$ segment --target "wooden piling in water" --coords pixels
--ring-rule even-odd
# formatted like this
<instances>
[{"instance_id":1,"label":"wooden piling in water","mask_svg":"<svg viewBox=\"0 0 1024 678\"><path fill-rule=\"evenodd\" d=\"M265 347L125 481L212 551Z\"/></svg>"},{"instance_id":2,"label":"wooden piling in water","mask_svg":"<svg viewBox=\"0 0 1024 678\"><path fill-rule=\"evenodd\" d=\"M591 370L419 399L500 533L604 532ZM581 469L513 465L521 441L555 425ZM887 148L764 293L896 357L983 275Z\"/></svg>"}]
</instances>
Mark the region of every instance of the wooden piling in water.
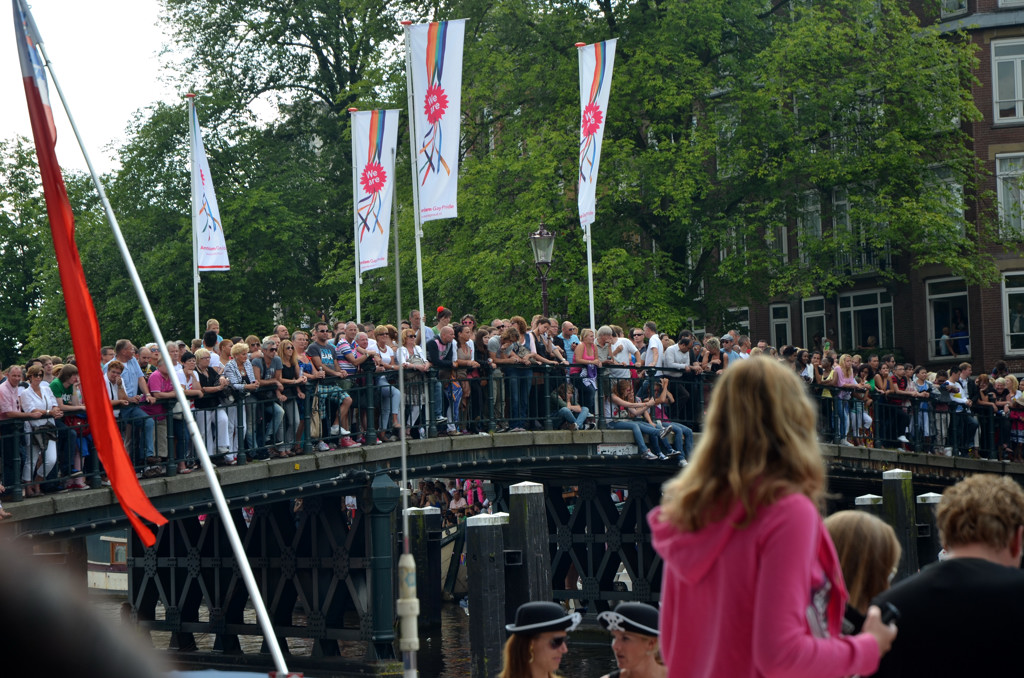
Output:
<instances>
[{"instance_id":1,"label":"wooden piling in water","mask_svg":"<svg viewBox=\"0 0 1024 678\"><path fill-rule=\"evenodd\" d=\"M553 599L548 527L545 500L545 490L542 484L531 482L521 482L510 487L508 538L506 551L519 551L521 565L511 565L506 568L506 623L513 622L515 610L522 604L531 601L548 601Z\"/></svg>"},{"instance_id":2,"label":"wooden piling in water","mask_svg":"<svg viewBox=\"0 0 1024 678\"><path fill-rule=\"evenodd\" d=\"M473 585L469 587L469 613L471 618L476 618L470 623L471 673L472 678L490 678L498 674L501 668L502 649L507 635L500 617L496 617L495 612L505 610L505 550L503 528L510 521L507 513L473 515L466 520L467 538L467 567L473 574Z\"/></svg>"},{"instance_id":3,"label":"wooden piling in water","mask_svg":"<svg viewBox=\"0 0 1024 678\"><path fill-rule=\"evenodd\" d=\"M883 503L882 508L884 518L893 528L902 548L902 553L895 580L898 581L918 572L917 524L916 519L916 505L913 490L912 473L901 468L883 472Z\"/></svg>"}]
</instances>

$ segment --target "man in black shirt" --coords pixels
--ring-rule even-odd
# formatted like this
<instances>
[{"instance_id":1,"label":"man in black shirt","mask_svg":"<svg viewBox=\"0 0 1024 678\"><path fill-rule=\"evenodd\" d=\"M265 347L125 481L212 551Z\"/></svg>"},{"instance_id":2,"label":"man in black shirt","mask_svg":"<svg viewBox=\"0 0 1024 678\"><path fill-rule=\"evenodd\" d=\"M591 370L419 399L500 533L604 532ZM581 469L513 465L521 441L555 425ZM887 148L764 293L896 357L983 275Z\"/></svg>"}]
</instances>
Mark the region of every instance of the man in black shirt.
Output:
<instances>
[{"instance_id":1,"label":"man in black shirt","mask_svg":"<svg viewBox=\"0 0 1024 678\"><path fill-rule=\"evenodd\" d=\"M891 650L883 657L876 677L913 676L941 677L1021 675L1021 661L1016 640L1024 635L1024 573L1020 568L1024 530L1024 490L1010 477L979 473L946 490L937 508L937 523L948 558L931 565L877 597L875 604L892 603L899 611L899 631Z\"/></svg>"}]
</instances>

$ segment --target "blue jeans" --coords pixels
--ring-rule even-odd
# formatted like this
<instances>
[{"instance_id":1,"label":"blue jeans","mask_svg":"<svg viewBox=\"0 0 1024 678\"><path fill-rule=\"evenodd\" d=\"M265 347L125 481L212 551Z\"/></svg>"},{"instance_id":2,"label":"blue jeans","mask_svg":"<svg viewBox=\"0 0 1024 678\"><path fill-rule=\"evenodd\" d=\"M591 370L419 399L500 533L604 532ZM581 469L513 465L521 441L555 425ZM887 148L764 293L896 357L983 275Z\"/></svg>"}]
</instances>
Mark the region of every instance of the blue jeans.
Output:
<instances>
[{"instance_id":1,"label":"blue jeans","mask_svg":"<svg viewBox=\"0 0 1024 678\"><path fill-rule=\"evenodd\" d=\"M283 432L281 428L284 416L284 408L277 402L270 401L264 403L264 422L265 432L262 441L259 442L258 446L279 444L283 444Z\"/></svg>"},{"instance_id":2,"label":"blue jeans","mask_svg":"<svg viewBox=\"0 0 1024 678\"><path fill-rule=\"evenodd\" d=\"M582 428L586 420L590 415L589 411L587 407L581 407L579 414L573 412L567 407L563 407L558 410L557 415L567 422L576 424L577 428Z\"/></svg>"},{"instance_id":3,"label":"blue jeans","mask_svg":"<svg viewBox=\"0 0 1024 678\"><path fill-rule=\"evenodd\" d=\"M659 451L664 443L659 437L659 432L657 428L648 424L644 421L624 419L615 419L608 422L608 427L612 429L628 429L632 430L635 441L641 454L650 451L643 438L644 434L648 435L652 443Z\"/></svg>"},{"instance_id":4,"label":"blue jeans","mask_svg":"<svg viewBox=\"0 0 1024 678\"><path fill-rule=\"evenodd\" d=\"M834 417L836 422L835 432L836 440L840 441L846 438L849 419L850 405L850 399L844 399L836 397L835 402L836 408Z\"/></svg>"},{"instance_id":5,"label":"blue jeans","mask_svg":"<svg viewBox=\"0 0 1024 678\"><path fill-rule=\"evenodd\" d=\"M138 406L131 406L120 409L119 421L133 425L133 443L136 464L142 464L147 457L154 456L154 439L155 423L153 419Z\"/></svg>"},{"instance_id":6,"label":"blue jeans","mask_svg":"<svg viewBox=\"0 0 1024 678\"><path fill-rule=\"evenodd\" d=\"M684 458L688 459L693 446L693 434L692 429L684 425L678 423L666 421L660 423L666 428L673 430L673 437L672 446L674 450L680 452Z\"/></svg>"},{"instance_id":7,"label":"blue jeans","mask_svg":"<svg viewBox=\"0 0 1024 678\"><path fill-rule=\"evenodd\" d=\"M529 393L532 380L532 372L529 368L517 367L510 367L508 371L507 381L509 385L510 413L510 428L525 428L529 404Z\"/></svg>"}]
</instances>

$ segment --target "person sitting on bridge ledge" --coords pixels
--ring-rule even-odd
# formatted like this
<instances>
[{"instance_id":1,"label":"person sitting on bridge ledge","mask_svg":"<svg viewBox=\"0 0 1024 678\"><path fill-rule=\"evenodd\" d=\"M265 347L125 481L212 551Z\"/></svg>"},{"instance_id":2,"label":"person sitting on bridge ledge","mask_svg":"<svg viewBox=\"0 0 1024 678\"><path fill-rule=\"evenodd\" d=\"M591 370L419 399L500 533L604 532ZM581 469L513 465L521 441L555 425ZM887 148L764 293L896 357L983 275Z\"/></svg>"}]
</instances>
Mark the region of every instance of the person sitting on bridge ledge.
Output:
<instances>
[{"instance_id":1,"label":"person sitting on bridge ledge","mask_svg":"<svg viewBox=\"0 0 1024 678\"><path fill-rule=\"evenodd\" d=\"M590 416L589 408L574 403L572 386L563 382L550 395L552 411L562 420L562 428L570 430L581 430L594 428L594 424L587 421Z\"/></svg>"},{"instance_id":2,"label":"person sitting on bridge ledge","mask_svg":"<svg viewBox=\"0 0 1024 678\"><path fill-rule=\"evenodd\" d=\"M771 358L757 357L730 363L714 389L701 438L690 464L665 486L661 505L648 515L653 545L663 559L661 650L672 677L763 676L821 678L872 674L896 635L896 626L883 624L878 606L869 607L862 634L840 636L847 594L837 554L819 513L825 490L824 464L816 436L816 408L793 369Z\"/></svg>"},{"instance_id":3,"label":"person sitting on bridge ledge","mask_svg":"<svg viewBox=\"0 0 1024 678\"><path fill-rule=\"evenodd\" d=\"M901 630L890 654L883 659L877 677L912 676L985 676L1016 675L1019 668L1019 651L1014 640L1024 633L1024 573L1020 569L1024 540L1024 490L1009 476L977 474L945 490L935 513L941 541L949 558L925 567L920 573L902 581L876 599L878 604L891 603L899 609Z\"/></svg>"}]
</instances>

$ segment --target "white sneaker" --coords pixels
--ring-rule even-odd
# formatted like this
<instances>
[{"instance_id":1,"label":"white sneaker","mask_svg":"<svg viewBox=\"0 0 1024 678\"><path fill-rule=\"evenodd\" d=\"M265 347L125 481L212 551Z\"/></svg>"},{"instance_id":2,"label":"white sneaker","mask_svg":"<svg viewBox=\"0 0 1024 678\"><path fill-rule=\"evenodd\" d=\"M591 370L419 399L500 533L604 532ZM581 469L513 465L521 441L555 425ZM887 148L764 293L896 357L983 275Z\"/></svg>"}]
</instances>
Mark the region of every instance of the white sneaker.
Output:
<instances>
[{"instance_id":1,"label":"white sneaker","mask_svg":"<svg viewBox=\"0 0 1024 678\"><path fill-rule=\"evenodd\" d=\"M643 459L648 460L657 460L660 458L656 454L652 453L649 449L641 455Z\"/></svg>"},{"instance_id":2,"label":"white sneaker","mask_svg":"<svg viewBox=\"0 0 1024 678\"><path fill-rule=\"evenodd\" d=\"M898 435L897 441L902 442L900 443L905 443L909 444L910 442L908 438L904 435L900 435L899 437Z\"/></svg>"},{"instance_id":3,"label":"white sneaker","mask_svg":"<svg viewBox=\"0 0 1024 678\"><path fill-rule=\"evenodd\" d=\"M943 451L944 456L951 457L952 455L952 448L950 447L945 447L944 446Z\"/></svg>"},{"instance_id":4,"label":"white sneaker","mask_svg":"<svg viewBox=\"0 0 1024 678\"><path fill-rule=\"evenodd\" d=\"M330 428L330 435L332 436L336 436L340 434L341 429L339 425L332 425ZM344 435L347 435L347 431L346 434Z\"/></svg>"},{"instance_id":5,"label":"white sneaker","mask_svg":"<svg viewBox=\"0 0 1024 678\"><path fill-rule=\"evenodd\" d=\"M331 449L329 447L325 442L321 441L317 443L316 448L319 451L327 451Z\"/></svg>"},{"instance_id":6,"label":"white sneaker","mask_svg":"<svg viewBox=\"0 0 1024 678\"><path fill-rule=\"evenodd\" d=\"M847 439L845 438L841 440L841 446L854 447L854 445Z\"/></svg>"}]
</instances>

